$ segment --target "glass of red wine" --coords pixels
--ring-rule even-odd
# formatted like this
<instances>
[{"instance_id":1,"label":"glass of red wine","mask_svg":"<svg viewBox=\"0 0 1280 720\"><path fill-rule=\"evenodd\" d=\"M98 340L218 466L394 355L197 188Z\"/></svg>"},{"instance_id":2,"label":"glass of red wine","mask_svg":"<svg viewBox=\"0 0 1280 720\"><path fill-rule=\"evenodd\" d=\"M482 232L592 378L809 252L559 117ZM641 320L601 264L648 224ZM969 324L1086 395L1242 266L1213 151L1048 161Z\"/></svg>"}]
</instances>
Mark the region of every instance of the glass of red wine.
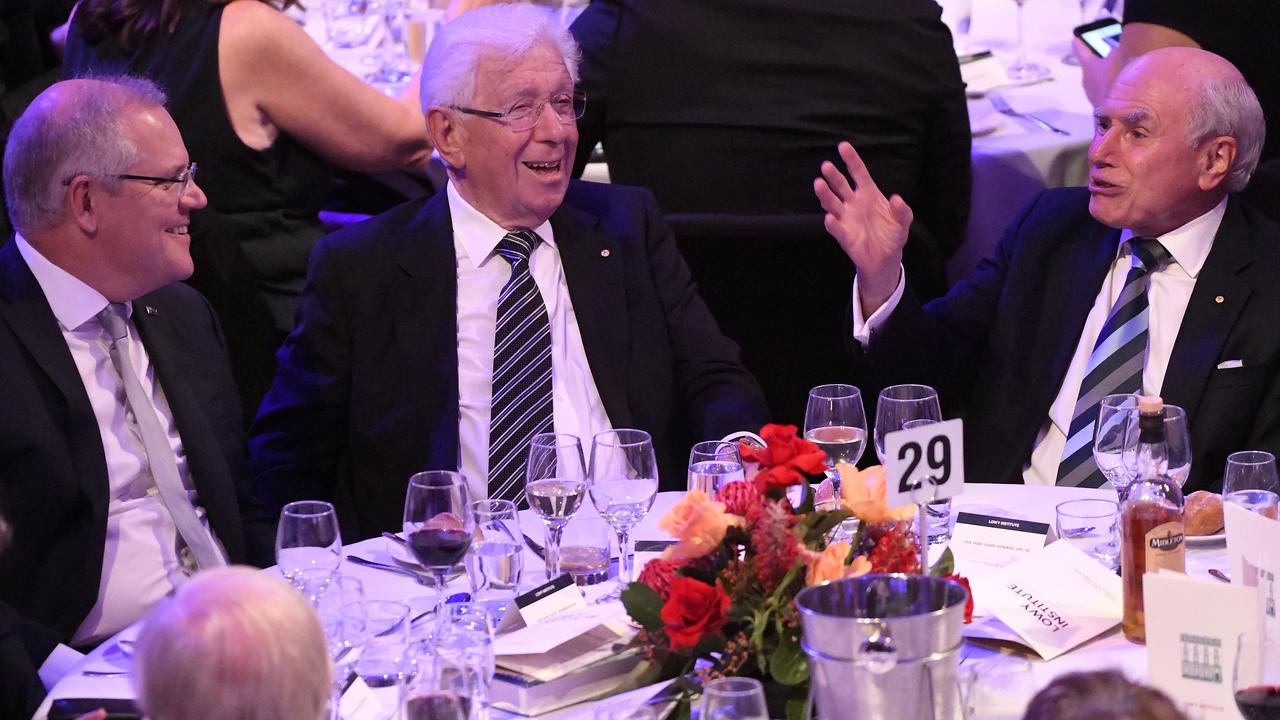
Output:
<instances>
[{"instance_id":1,"label":"glass of red wine","mask_svg":"<svg viewBox=\"0 0 1280 720\"><path fill-rule=\"evenodd\" d=\"M1244 633L1239 636L1234 668L1233 689L1237 707L1245 720L1280 720L1280 639L1269 637L1264 633Z\"/></svg>"},{"instance_id":2,"label":"glass of red wine","mask_svg":"<svg viewBox=\"0 0 1280 720\"><path fill-rule=\"evenodd\" d=\"M465 477L456 471L426 471L413 475L409 480L404 509L403 528L409 549L421 565L435 577L437 593L437 614L444 602L446 578L456 564L462 561L472 541L475 522L470 506L470 495Z\"/></svg>"}]
</instances>

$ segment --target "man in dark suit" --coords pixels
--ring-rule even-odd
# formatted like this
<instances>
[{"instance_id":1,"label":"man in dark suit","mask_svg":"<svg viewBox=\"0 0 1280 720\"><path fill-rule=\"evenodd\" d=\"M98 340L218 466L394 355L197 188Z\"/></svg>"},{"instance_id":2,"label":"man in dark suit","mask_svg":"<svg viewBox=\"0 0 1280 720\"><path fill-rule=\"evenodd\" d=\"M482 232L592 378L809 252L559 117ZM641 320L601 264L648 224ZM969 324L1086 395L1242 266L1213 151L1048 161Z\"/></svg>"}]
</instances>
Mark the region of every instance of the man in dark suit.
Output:
<instances>
[{"instance_id":1,"label":"man in dark suit","mask_svg":"<svg viewBox=\"0 0 1280 720\"><path fill-rule=\"evenodd\" d=\"M854 334L867 354L859 360L882 381L935 383L944 402L966 415L966 468L969 481L1099 486L1106 482L1091 458L1093 424L1102 395L1142 391L1183 407L1189 415L1193 457L1186 491L1219 487L1226 454L1246 448L1280 450L1280 339L1273 329L1280 309L1280 230L1230 193L1241 190L1255 166L1265 131L1258 101L1233 65L1205 51L1180 48L1154 51L1128 65L1097 112L1089 188L1047 191L1009 228L995 255L948 295L923 307L899 281L898 258L912 212L899 196L886 201L850 146L840 147L857 187L856 191L828 164L814 186L828 214L827 226L856 264Z\"/></svg>"},{"instance_id":2,"label":"man in dark suit","mask_svg":"<svg viewBox=\"0 0 1280 720\"><path fill-rule=\"evenodd\" d=\"M945 261L964 239L970 199L970 132L963 85L949 33L933 0L863 0L857 3L822 0L734 0L730 2L689 2L682 0L593 0L570 28L583 50L580 86L589 99L580 127L576 169L579 174L596 143L603 140L612 181L650 188L664 213L816 214L818 210L807 183L841 138L852 141L885 191L901 193L918 213L906 250L906 270L918 292L932 298L946 291Z\"/></svg>"},{"instance_id":3,"label":"man in dark suit","mask_svg":"<svg viewBox=\"0 0 1280 720\"><path fill-rule=\"evenodd\" d=\"M6 400L0 414L0 500L13 526L13 546L0 556L0 601L74 646L90 646L135 621L196 569L231 562L269 561L270 539L260 533L250 555L240 509L252 507L242 473L243 436L223 339L211 308L197 293L178 282L192 271L186 231L189 213L205 204L179 132L163 106L165 96L150 83L135 79L63 81L41 94L14 126L7 147L3 182L18 234L0 250L0 374L5 378Z\"/></svg>"},{"instance_id":4,"label":"man in dark suit","mask_svg":"<svg viewBox=\"0 0 1280 720\"><path fill-rule=\"evenodd\" d=\"M314 251L297 327L278 355L278 372L254 428L249 450L261 497L272 505L304 497L336 499L346 538L361 538L400 527L407 479L417 470L462 468L476 496L523 498L524 460L530 435L551 430L578 436L588 453L593 433L630 426L652 433L663 485L684 486L686 443L757 426L768 417L758 386L740 364L735 345L722 336L700 298L649 193L637 189L569 183L581 103L574 95L574 42L546 10L528 5L501 5L470 11L440 30L424 63L422 100L433 142L449 169L449 187L430 200L411 202L325 239Z\"/></svg>"}]
</instances>

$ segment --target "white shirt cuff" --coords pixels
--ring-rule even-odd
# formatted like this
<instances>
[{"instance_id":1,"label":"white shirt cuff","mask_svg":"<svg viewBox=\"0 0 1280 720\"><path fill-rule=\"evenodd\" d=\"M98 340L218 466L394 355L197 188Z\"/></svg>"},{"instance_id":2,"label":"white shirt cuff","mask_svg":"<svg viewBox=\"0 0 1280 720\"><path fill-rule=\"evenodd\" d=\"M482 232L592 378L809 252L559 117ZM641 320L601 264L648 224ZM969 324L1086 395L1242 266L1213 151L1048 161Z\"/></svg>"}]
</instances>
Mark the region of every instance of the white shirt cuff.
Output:
<instances>
[{"instance_id":1,"label":"white shirt cuff","mask_svg":"<svg viewBox=\"0 0 1280 720\"><path fill-rule=\"evenodd\" d=\"M893 293L869 318L865 316L860 300L858 279L855 275L852 292L853 322L853 338L863 345L868 344L872 335L882 326L900 301L905 291L905 272L900 264L899 281Z\"/></svg>"},{"instance_id":2,"label":"white shirt cuff","mask_svg":"<svg viewBox=\"0 0 1280 720\"><path fill-rule=\"evenodd\" d=\"M38 670L38 674L46 689L50 689L61 679L72 672L76 665L84 659L85 655L63 644L58 644L45 660Z\"/></svg>"}]
</instances>

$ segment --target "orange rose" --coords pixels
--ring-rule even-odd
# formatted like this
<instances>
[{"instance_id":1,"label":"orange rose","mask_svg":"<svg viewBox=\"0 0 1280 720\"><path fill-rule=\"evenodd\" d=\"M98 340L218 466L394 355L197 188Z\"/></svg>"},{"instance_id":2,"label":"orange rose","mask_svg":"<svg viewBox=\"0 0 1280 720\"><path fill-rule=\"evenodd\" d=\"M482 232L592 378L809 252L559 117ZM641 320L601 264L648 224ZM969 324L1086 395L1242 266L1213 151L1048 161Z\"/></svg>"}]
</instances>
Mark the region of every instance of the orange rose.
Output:
<instances>
[{"instance_id":1,"label":"orange rose","mask_svg":"<svg viewBox=\"0 0 1280 720\"><path fill-rule=\"evenodd\" d=\"M810 586L850 577L855 577L865 574L871 570L871 563L863 556L856 557L851 564L846 565L845 560L849 554L852 545L848 542L838 542L828 546L822 553L814 553L812 558L808 562L808 569L806 584Z\"/></svg>"},{"instance_id":2,"label":"orange rose","mask_svg":"<svg viewBox=\"0 0 1280 720\"><path fill-rule=\"evenodd\" d=\"M861 471L852 465L841 463L836 466L841 478L841 493L846 508L862 521L871 524L876 524L913 518L916 511L915 505L907 505L892 509L888 508L885 500L886 492L886 481L884 466L873 466Z\"/></svg>"},{"instance_id":3,"label":"orange rose","mask_svg":"<svg viewBox=\"0 0 1280 720\"><path fill-rule=\"evenodd\" d=\"M659 527L677 539L678 543L664 550L663 560L683 560L705 556L723 541L727 527L742 524L742 518L727 514L722 503L712 501L704 491L695 489L688 492L659 522Z\"/></svg>"}]
</instances>

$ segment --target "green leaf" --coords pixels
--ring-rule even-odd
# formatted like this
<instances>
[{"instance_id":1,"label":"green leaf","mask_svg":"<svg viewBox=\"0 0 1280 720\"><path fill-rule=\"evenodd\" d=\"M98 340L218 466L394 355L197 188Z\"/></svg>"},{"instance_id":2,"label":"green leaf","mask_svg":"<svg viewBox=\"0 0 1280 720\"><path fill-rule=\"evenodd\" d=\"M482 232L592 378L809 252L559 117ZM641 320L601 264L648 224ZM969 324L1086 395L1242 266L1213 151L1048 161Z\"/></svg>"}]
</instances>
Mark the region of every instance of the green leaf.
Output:
<instances>
[{"instance_id":1,"label":"green leaf","mask_svg":"<svg viewBox=\"0 0 1280 720\"><path fill-rule=\"evenodd\" d=\"M807 703L807 699L791 699L786 702L785 710L786 720L804 720Z\"/></svg>"},{"instance_id":2,"label":"green leaf","mask_svg":"<svg viewBox=\"0 0 1280 720\"><path fill-rule=\"evenodd\" d=\"M951 549L947 547L940 558L930 569L929 574L936 577L951 575L955 573L955 562Z\"/></svg>"},{"instance_id":3,"label":"green leaf","mask_svg":"<svg viewBox=\"0 0 1280 720\"><path fill-rule=\"evenodd\" d=\"M772 654L769 662L771 674L774 680L783 685L793 686L805 682L809 677L809 665L806 657L794 636L785 635L779 638L779 644Z\"/></svg>"},{"instance_id":4,"label":"green leaf","mask_svg":"<svg viewBox=\"0 0 1280 720\"><path fill-rule=\"evenodd\" d=\"M632 582L621 592L621 600L630 617L647 630L656 632L661 630L666 626L660 615L664 603L658 593L646 584L638 582Z\"/></svg>"},{"instance_id":5,"label":"green leaf","mask_svg":"<svg viewBox=\"0 0 1280 720\"><path fill-rule=\"evenodd\" d=\"M806 546L811 546L826 537L828 533L836 527L846 519L853 515L846 510L840 509L813 515L811 525L803 531L803 540ZM809 518L801 522L802 526Z\"/></svg>"}]
</instances>

